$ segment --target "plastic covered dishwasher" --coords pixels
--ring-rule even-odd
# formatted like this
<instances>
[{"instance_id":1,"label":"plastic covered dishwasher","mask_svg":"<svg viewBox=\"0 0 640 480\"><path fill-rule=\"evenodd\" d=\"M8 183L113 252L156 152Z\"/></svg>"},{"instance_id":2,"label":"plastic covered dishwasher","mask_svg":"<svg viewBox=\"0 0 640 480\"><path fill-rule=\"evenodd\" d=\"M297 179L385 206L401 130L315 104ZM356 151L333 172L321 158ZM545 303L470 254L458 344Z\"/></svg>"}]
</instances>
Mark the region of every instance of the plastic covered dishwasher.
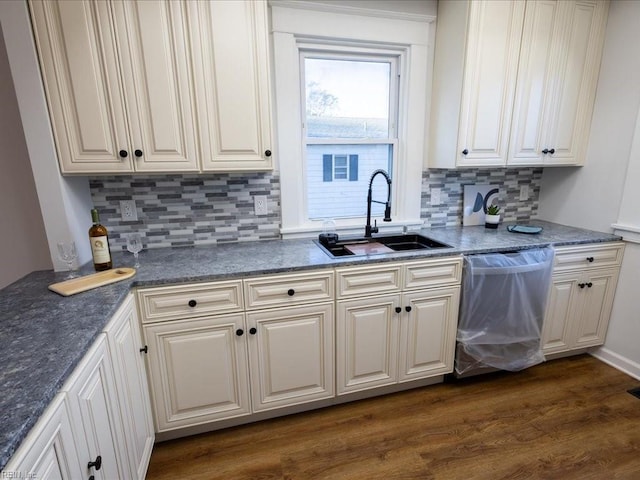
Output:
<instances>
[{"instance_id":1,"label":"plastic covered dishwasher","mask_svg":"<svg viewBox=\"0 0 640 480\"><path fill-rule=\"evenodd\" d=\"M458 378L499 370L519 371L544 361L541 342L541 332L552 274L554 250L548 247L505 253L482 254L466 256L464 260L461 304L456 347L455 374Z\"/></svg>"}]
</instances>

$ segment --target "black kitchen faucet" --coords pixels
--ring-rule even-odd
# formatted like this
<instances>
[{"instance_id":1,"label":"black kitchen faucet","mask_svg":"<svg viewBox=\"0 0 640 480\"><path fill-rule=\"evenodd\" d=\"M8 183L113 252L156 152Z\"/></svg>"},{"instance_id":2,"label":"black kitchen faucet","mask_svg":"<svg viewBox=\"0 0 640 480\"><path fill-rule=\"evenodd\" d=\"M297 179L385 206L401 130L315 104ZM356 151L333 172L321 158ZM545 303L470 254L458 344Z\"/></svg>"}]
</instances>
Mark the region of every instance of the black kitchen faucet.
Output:
<instances>
[{"instance_id":1,"label":"black kitchen faucet","mask_svg":"<svg viewBox=\"0 0 640 480\"><path fill-rule=\"evenodd\" d=\"M370 179L367 198L367 220L365 228L365 237L371 237L373 233L378 233L377 221L374 220L374 227L371 226L371 206L373 202L383 204L385 204L385 209L383 221L388 222L392 220L390 216L391 180L387 172L379 168L378 170L374 171ZM378 201L372 199L372 184L374 179L378 174L382 174L386 179L388 187L388 196L386 202Z\"/></svg>"}]
</instances>

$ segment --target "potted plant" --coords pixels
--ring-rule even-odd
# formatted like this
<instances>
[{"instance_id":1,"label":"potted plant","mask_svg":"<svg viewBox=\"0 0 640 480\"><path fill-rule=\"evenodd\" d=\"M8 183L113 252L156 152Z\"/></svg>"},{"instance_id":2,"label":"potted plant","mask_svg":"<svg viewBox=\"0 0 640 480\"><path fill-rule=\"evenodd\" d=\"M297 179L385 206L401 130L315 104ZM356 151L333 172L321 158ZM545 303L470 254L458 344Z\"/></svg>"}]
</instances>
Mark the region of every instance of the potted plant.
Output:
<instances>
[{"instance_id":1,"label":"potted plant","mask_svg":"<svg viewBox=\"0 0 640 480\"><path fill-rule=\"evenodd\" d=\"M485 215L485 228L497 229L498 225L500 221L500 213L499 215L500 207L493 204L488 206Z\"/></svg>"}]
</instances>

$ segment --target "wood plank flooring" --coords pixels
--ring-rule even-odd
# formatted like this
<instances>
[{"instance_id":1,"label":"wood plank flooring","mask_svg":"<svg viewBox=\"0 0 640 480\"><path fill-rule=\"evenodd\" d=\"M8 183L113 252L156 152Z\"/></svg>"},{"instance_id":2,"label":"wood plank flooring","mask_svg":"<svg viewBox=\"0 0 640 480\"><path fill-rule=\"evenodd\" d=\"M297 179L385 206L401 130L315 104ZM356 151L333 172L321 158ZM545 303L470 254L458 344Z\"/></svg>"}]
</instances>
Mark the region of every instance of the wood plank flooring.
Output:
<instances>
[{"instance_id":1,"label":"wood plank flooring","mask_svg":"<svg viewBox=\"0 0 640 480\"><path fill-rule=\"evenodd\" d=\"M322 479L563 479L598 480L621 479L640 480L640 400L626 391L639 386L640 382L587 355L548 362L515 374L497 373L413 390L157 444L154 449L147 478L151 480L174 479L284 479L291 480Z\"/></svg>"}]
</instances>

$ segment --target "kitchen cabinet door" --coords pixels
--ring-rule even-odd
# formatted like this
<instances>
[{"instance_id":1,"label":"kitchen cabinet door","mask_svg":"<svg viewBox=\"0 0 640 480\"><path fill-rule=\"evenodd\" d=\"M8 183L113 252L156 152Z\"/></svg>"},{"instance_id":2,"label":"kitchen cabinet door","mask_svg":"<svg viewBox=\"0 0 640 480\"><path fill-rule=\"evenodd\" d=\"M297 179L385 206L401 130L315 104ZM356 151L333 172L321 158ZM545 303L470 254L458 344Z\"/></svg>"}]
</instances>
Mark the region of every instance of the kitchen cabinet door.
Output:
<instances>
[{"instance_id":1,"label":"kitchen cabinet door","mask_svg":"<svg viewBox=\"0 0 640 480\"><path fill-rule=\"evenodd\" d=\"M401 307L404 312L400 330L399 370L399 382L409 381L452 372L454 362L454 352L460 295L460 287L441 288L405 293L402 297Z\"/></svg>"},{"instance_id":2,"label":"kitchen cabinet door","mask_svg":"<svg viewBox=\"0 0 640 480\"><path fill-rule=\"evenodd\" d=\"M3 470L1 474L3 478L24 478L61 480L74 480L85 477L85 469L78 457L76 443L72 431L69 413L65 394L59 394L55 398Z\"/></svg>"},{"instance_id":3,"label":"kitchen cabinet door","mask_svg":"<svg viewBox=\"0 0 640 480\"><path fill-rule=\"evenodd\" d=\"M400 327L400 295L381 295L337 302L337 395L398 383L398 354Z\"/></svg>"},{"instance_id":4,"label":"kitchen cabinet door","mask_svg":"<svg viewBox=\"0 0 640 480\"><path fill-rule=\"evenodd\" d=\"M128 477L141 480L145 478L154 442L154 430L148 384L144 360L144 353L138 318L133 295L129 293L128 297L118 310L105 330L113 363L121 414L122 414L125 440L129 461Z\"/></svg>"},{"instance_id":5,"label":"kitchen cabinet door","mask_svg":"<svg viewBox=\"0 0 640 480\"><path fill-rule=\"evenodd\" d=\"M198 171L197 139L189 45L186 5L184 1L104 1L73 0L56 2L30 1L34 30L57 149L62 173L98 173Z\"/></svg>"},{"instance_id":6,"label":"kitchen cabinet door","mask_svg":"<svg viewBox=\"0 0 640 480\"><path fill-rule=\"evenodd\" d=\"M115 33L122 71L131 131L129 154L134 156L135 171L142 172L198 171L196 126L189 45L189 27L185 1L166 2L140 0L135 1L113 1L112 6L115 23Z\"/></svg>"},{"instance_id":7,"label":"kitchen cabinet door","mask_svg":"<svg viewBox=\"0 0 640 480\"><path fill-rule=\"evenodd\" d=\"M189 320L165 322L143 326L148 352L148 363L154 412L157 431L161 432L250 414L249 379L244 314L239 313Z\"/></svg>"},{"instance_id":8,"label":"kitchen cabinet door","mask_svg":"<svg viewBox=\"0 0 640 480\"><path fill-rule=\"evenodd\" d=\"M269 410L334 397L334 319L332 302L313 305L259 310L247 314L248 338L250 358L252 405L254 412Z\"/></svg>"},{"instance_id":9,"label":"kitchen cabinet door","mask_svg":"<svg viewBox=\"0 0 640 480\"><path fill-rule=\"evenodd\" d=\"M70 407L72 426L81 464L86 466L83 479L92 475L97 479L127 478L129 474L123 427L112 365L107 347L105 335L101 334L72 376L62 389L67 392ZM90 462L95 462L96 466L91 466Z\"/></svg>"},{"instance_id":10,"label":"kitchen cabinet door","mask_svg":"<svg viewBox=\"0 0 640 480\"><path fill-rule=\"evenodd\" d=\"M582 165L585 156L598 77L608 2L590 0L564 1L541 0L527 2L519 66L508 163L520 165Z\"/></svg>"},{"instance_id":11,"label":"kitchen cabinet door","mask_svg":"<svg viewBox=\"0 0 640 480\"><path fill-rule=\"evenodd\" d=\"M189 6L191 10L193 30L192 42L196 69L197 105L203 154L202 163L204 171L272 170L271 114L268 25L267 3L243 0L218 0L211 2L191 2Z\"/></svg>"},{"instance_id":12,"label":"kitchen cabinet door","mask_svg":"<svg viewBox=\"0 0 640 480\"><path fill-rule=\"evenodd\" d=\"M542 333L543 354L549 354L568 351L572 348L572 338L571 340L573 318L576 318L579 305L576 305L578 289L577 285L580 281L581 273L554 274L551 284Z\"/></svg>"},{"instance_id":13,"label":"kitchen cabinet door","mask_svg":"<svg viewBox=\"0 0 640 480\"><path fill-rule=\"evenodd\" d=\"M63 173L120 173L133 171L132 156L123 157L118 153L123 149L130 150L129 128L120 68L109 3L71 0L51 1L39 1L29 0L35 41L38 50L43 80L60 167Z\"/></svg>"}]
</instances>

